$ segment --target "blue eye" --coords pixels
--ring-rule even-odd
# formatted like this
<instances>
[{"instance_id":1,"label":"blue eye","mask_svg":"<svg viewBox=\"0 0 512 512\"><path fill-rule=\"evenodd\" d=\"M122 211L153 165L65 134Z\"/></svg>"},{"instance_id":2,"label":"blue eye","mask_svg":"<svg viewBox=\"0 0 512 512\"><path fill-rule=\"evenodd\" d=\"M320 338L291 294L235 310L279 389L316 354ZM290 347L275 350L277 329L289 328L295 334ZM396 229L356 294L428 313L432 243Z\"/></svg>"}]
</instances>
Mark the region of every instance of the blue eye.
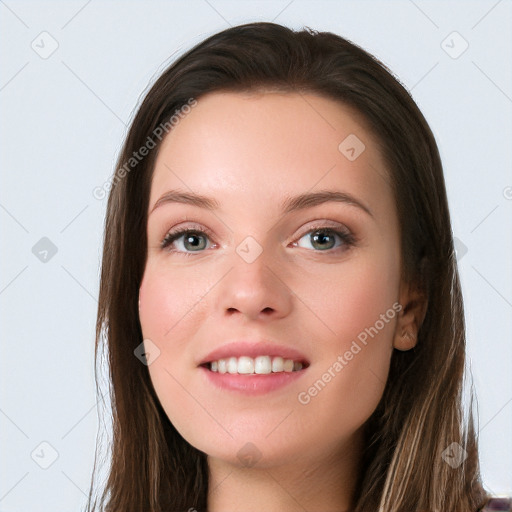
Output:
<instances>
[{"instance_id":1,"label":"blue eye","mask_svg":"<svg viewBox=\"0 0 512 512\"><path fill-rule=\"evenodd\" d=\"M210 234L199 229L184 228L171 231L166 235L161 243L161 249L166 250L169 252L182 254L186 256L190 256L194 253L199 253L204 251L207 247L207 240ZM309 235L313 248L318 248L317 252L334 252L346 250L351 246L355 245L356 239L349 231L340 231L325 227L317 227L309 231L300 238L300 240ZM336 236L342 241L338 249L334 249L331 242L335 240ZM169 248L183 238L181 249L178 250ZM294 245L298 245L297 241Z\"/></svg>"},{"instance_id":2,"label":"blue eye","mask_svg":"<svg viewBox=\"0 0 512 512\"><path fill-rule=\"evenodd\" d=\"M199 252L206 247L200 241L198 244L197 240L203 238L208 237L208 235L200 230L186 229L180 229L173 232L168 233L163 240L161 244L161 249L166 249L173 244L173 243L181 238L184 238L183 244L190 244L190 250L193 252ZM170 252L180 252L182 251L170 250ZM184 254L188 255L190 254L184 251ZM199 251L194 249L199 248Z\"/></svg>"},{"instance_id":3,"label":"blue eye","mask_svg":"<svg viewBox=\"0 0 512 512\"><path fill-rule=\"evenodd\" d=\"M331 242L335 242L335 237L338 237L341 241L341 246L345 246L347 248L355 244L355 239L351 233L343 231L339 231L326 227L324 228L314 228L301 237L301 241L304 237L308 237L313 247L319 248L319 252L331 251L334 247Z\"/></svg>"}]
</instances>

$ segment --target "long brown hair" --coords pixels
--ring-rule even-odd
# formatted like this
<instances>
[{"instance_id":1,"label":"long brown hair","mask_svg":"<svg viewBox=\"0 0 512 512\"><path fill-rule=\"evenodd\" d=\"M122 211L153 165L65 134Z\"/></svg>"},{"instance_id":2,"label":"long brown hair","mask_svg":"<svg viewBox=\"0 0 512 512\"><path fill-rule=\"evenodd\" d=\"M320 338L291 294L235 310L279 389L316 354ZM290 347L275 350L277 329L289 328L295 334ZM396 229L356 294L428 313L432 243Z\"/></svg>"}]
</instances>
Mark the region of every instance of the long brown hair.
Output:
<instances>
[{"instance_id":1,"label":"long brown hair","mask_svg":"<svg viewBox=\"0 0 512 512\"><path fill-rule=\"evenodd\" d=\"M206 454L194 448L176 431L163 410L151 383L147 366L134 356L134 350L143 342L138 315L138 292L145 268L147 244L146 224L151 178L160 143L135 164L130 158L187 102L214 91L242 92L271 90L317 94L356 108L376 137L389 172L399 218L404 279L422 286L428 296L428 308L414 349L393 352L387 384L379 405L365 425L366 444L354 501L355 512L475 512L489 498L481 483L472 405L466 419L463 406L463 381L465 366L465 318L442 166L435 139L426 121L409 93L381 62L355 44L335 34L305 29L297 32L277 24L260 22L233 27L211 36L184 54L165 70L146 95L133 120L119 157L107 207L96 332L96 364L106 341L112 410L112 445L108 477L99 499L93 498L96 480L93 476L87 509L121 512L207 511L208 469ZM453 465L453 449L460 462ZM97 445L95 467L100 453Z\"/></svg>"}]
</instances>

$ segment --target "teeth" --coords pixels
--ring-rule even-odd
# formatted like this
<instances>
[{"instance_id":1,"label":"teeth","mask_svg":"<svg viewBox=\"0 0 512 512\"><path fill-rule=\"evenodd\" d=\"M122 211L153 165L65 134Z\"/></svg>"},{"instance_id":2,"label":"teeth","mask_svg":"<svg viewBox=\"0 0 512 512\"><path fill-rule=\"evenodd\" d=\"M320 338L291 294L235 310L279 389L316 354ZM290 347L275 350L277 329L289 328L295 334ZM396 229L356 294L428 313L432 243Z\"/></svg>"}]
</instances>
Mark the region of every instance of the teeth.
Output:
<instances>
[{"instance_id":1,"label":"teeth","mask_svg":"<svg viewBox=\"0 0 512 512\"><path fill-rule=\"evenodd\" d=\"M250 374L255 372L255 362L253 358L243 356L238 359L238 364L237 369L238 373L245 374ZM236 358L234 358L235 360L236 362Z\"/></svg>"},{"instance_id":2,"label":"teeth","mask_svg":"<svg viewBox=\"0 0 512 512\"><path fill-rule=\"evenodd\" d=\"M255 358L254 363L254 372L258 374L268 374L272 372L271 358L268 356L259 356Z\"/></svg>"},{"instance_id":3,"label":"teeth","mask_svg":"<svg viewBox=\"0 0 512 512\"><path fill-rule=\"evenodd\" d=\"M255 358L244 356L238 357L232 357L210 362L210 370L214 372L236 374L268 374L273 373L298 371L302 369L302 363L291 359L285 359L280 356L271 357L269 356L258 356Z\"/></svg>"},{"instance_id":4,"label":"teeth","mask_svg":"<svg viewBox=\"0 0 512 512\"><path fill-rule=\"evenodd\" d=\"M284 371L284 361L282 357L278 356L273 358L272 363L272 372L280 372Z\"/></svg>"},{"instance_id":5,"label":"teeth","mask_svg":"<svg viewBox=\"0 0 512 512\"><path fill-rule=\"evenodd\" d=\"M238 372L238 361L236 357L230 357L227 361L227 372L231 374L239 373Z\"/></svg>"},{"instance_id":6,"label":"teeth","mask_svg":"<svg viewBox=\"0 0 512 512\"><path fill-rule=\"evenodd\" d=\"M283 364L285 373L286 372L292 372L294 367L294 364L293 360L289 359L285 359Z\"/></svg>"}]
</instances>

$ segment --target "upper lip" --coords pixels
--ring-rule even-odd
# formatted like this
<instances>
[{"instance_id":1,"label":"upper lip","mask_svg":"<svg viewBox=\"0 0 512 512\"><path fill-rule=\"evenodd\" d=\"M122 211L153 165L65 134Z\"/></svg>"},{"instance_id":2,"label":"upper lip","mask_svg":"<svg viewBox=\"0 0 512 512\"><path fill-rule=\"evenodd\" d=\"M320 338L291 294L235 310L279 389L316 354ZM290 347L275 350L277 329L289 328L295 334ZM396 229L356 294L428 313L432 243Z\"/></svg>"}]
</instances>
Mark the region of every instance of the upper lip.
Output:
<instances>
[{"instance_id":1,"label":"upper lip","mask_svg":"<svg viewBox=\"0 0 512 512\"><path fill-rule=\"evenodd\" d=\"M231 357L239 357L244 356L255 357L264 355L271 356L281 356L285 359L290 359L301 362L305 365L309 365L307 358L298 350L292 347L278 344L274 342L264 341L250 342L252 341L234 341L221 346L213 350L200 360L198 366L214 361Z\"/></svg>"}]
</instances>

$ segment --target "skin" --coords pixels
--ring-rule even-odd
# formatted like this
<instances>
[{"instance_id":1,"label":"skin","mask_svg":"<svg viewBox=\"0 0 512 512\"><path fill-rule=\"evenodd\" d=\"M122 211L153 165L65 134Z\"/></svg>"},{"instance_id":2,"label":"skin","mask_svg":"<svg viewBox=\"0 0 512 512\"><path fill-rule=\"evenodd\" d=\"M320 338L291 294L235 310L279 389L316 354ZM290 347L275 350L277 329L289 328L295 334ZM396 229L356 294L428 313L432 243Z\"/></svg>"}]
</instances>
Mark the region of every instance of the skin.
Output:
<instances>
[{"instance_id":1,"label":"skin","mask_svg":"<svg viewBox=\"0 0 512 512\"><path fill-rule=\"evenodd\" d=\"M170 420L188 442L208 455L210 474L208 511L342 511L351 508L363 445L362 426L375 409L383 393L393 349L407 350L413 347L426 305L419 307L418 293L400 278L401 262L398 218L387 172L375 139L356 110L316 94L268 93L212 93L204 96L164 139L155 166L148 209L148 257L139 296L140 320L146 347L157 346L161 354L148 366L153 386ZM250 397L234 391L220 390L207 382L197 363L212 350L231 340L265 338L298 348L310 360L310 367L293 383L263 396ZM353 341L397 302L404 308L386 323L321 391L306 404L298 402L298 394L308 390L350 348ZM278 207L286 197L323 189L348 192L370 209L372 216L355 206L339 202L330 202L284 215ZM152 211L157 200L171 188L211 196L221 204L215 213L190 204L166 203ZM176 240L170 248L162 249L159 244L171 228L210 229L191 246L186 235ZM357 238L354 246L348 246L336 235L322 244L313 242L314 231L320 227L349 231ZM352 162L337 147L351 133L365 143L365 150ZM250 264L235 251L247 236L254 237L263 252ZM247 442L256 464L244 462L238 455ZM411 333L411 338L401 336L404 329Z\"/></svg>"}]
</instances>

